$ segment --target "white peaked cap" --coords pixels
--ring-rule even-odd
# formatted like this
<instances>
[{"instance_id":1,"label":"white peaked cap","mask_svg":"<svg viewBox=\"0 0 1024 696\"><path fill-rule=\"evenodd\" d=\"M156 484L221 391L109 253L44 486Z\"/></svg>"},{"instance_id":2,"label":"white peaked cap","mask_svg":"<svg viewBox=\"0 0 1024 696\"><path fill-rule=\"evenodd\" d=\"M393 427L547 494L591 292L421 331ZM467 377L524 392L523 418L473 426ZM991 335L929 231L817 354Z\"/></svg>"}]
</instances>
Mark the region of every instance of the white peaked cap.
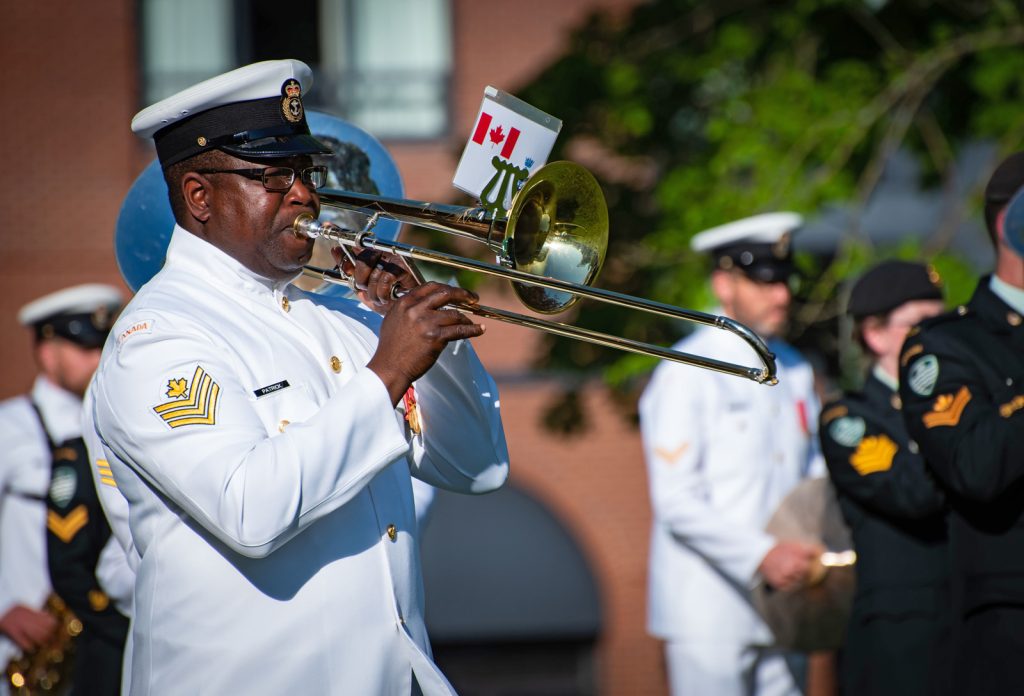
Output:
<instances>
[{"instance_id":1,"label":"white peaked cap","mask_svg":"<svg viewBox=\"0 0 1024 696\"><path fill-rule=\"evenodd\" d=\"M757 244L773 244L802 225L803 217L799 214L791 212L776 212L756 215L705 230L695 235L691 240L691 249L698 252L712 251L723 247L746 243Z\"/></svg>"},{"instance_id":2,"label":"white peaked cap","mask_svg":"<svg viewBox=\"0 0 1024 696\"><path fill-rule=\"evenodd\" d=\"M20 309L17 317L20 324L24 326L31 326L55 316L66 314L89 314L101 308L118 308L123 302L123 295L116 287L102 284L84 284L63 289L46 295L30 302Z\"/></svg>"}]
</instances>

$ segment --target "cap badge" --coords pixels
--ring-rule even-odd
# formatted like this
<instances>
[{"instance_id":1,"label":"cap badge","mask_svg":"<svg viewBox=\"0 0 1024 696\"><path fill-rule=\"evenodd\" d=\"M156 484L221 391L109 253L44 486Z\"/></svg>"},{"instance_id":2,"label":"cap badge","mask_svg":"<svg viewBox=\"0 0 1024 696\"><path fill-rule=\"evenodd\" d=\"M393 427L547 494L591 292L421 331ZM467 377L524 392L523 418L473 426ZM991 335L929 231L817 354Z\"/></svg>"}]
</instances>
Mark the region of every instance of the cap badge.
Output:
<instances>
[{"instance_id":1,"label":"cap badge","mask_svg":"<svg viewBox=\"0 0 1024 696\"><path fill-rule=\"evenodd\" d=\"M293 78L284 82L282 86L282 113L286 121L290 123L298 123L302 121L303 117L303 106L301 100L301 86L299 82Z\"/></svg>"},{"instance_id":2,"label":"cap badge","mask_svg":"<svg viewBox=\"0 0 1024 696\"><path fill-rule=\"evenodd\" d=\"M779 259L785 259L789 252L790 240L790 233L786 232L779 239L772 247L772 252L775 257Z\"/></svg>"}]
</instances>

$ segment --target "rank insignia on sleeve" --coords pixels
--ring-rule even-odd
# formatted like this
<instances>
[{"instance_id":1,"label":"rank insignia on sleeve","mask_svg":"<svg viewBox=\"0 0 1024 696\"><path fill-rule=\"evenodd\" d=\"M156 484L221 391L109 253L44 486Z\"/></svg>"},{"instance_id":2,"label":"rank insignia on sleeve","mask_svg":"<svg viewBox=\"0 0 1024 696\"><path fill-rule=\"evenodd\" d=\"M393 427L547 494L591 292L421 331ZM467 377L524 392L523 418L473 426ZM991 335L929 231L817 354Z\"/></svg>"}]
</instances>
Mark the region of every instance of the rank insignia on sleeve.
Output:
<instances>
[{"instance_id":1,"label":"rank insignia on sleeve","mask_svg":"<svg viewBox=\"0 0 1024 696\"><path fill-rule=\"evenodd\" d=\"M917 395L927 397L933 393L939 374L939 361L935 355L929 354L921 357L911 366L908 375L908 383L911 390Z\"/></svg>"},{"instance_id":2,"label":"rank insignia on sleeve","mask_svg":"<svg viewBox=\"0 0 1024 696\"><path fill-rule=\"evenodd\" d=\"M107 460L99 459L96 462L97 471L98 471L101 483L116 488L117 486L115 479L113 477L112 471Z\"/></svg>"},{"instance_id":3,"label":"rank insignia on sleeve","mask_svg":"<svg viewBox=\"0 0 1024 696\"><path fill-rule=\"evenodd\" d=\"M862 476L887 470L891 468L898 446L885 433L875 436L869 436L862 439L856 450L850 457L850 465Z\"/></svg>"},{"instance_id":4,"label":"rank insignia on sleeve","mask_svg":"<svg viewBox=\"0 0 1024 696\"><path fill-rule=\"evenodd\" d=\"M88 510L85 504L80 504L65 516L62 516L53 510L47 510L47 529L64 543L70 543L77 534L88 522Z\"/></svg>"},{"instance_id":5,"label":"rank insignia on sleeve","mask_svg":"<svg viewBox=\"0 0 1024 696\"><path fill-rule=\"evenodd\" d=\"M943 394L936 398L931 411L925 414L922 420L927 429L940 426L954 426L958 424L965 408L972 398L970 391L963 385L955 397L951 394Z\"/></svg>"},{"instance_id":6,"label":"rank insignia on sleeve","mask_svg":"<svg viewBox=\"0 0 1024 696\"><path fill-rule=\"evenodd\" d=\"M829 434L832 439L839 444L845 447L855 447L860 443L864 435L866 427L865 421L861 418L856 416L845 416L831 423L828 429Z\"/></svg>"},{"instance_id":7,"label":"rank insignia on sleeve","mask_svg":"<svg viewBox=\"0 0 1024 696\"><path fill-rule=\"evenodd\" d=\"M219 396L219 387L201 366L197 366L190 383L185 377L176 377L168 380L165 394L169 400L154 407L153 411L171 428L188 425L216 424L216 409Z\"/></svg>"},{"instance_id":8,"label":"rank insignia on sleeve","mask_svg":"<svg viewBox=\"0 0 1024 696\"><path fill-rule=\"evenodd\" d=\"M674 449L670 450L659 447L654 447L654 454L671 466L676 464L680 457L690 448L690 442L684 442Z\"/></svg>"}]
</instances>

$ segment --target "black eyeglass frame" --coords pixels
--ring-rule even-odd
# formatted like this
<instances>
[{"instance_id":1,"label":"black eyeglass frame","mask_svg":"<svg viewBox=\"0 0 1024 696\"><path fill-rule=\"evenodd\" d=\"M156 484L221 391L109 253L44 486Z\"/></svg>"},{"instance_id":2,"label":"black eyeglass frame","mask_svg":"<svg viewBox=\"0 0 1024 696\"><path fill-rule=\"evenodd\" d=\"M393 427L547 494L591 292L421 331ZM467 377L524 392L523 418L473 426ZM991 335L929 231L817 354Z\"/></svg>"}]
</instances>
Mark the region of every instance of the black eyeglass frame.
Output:
<instances>
[{"instance_id":1,"label":"black eyeglass frame","mask_svg":"<svg viewBox=\"0 0 1024 696\"><path fill-rule=\"evenodd\" d=\"M266 190L273 192L287 192L294 184L297 170L293 167L277 166L272 167L231 169L198 169L193 171L200 174L210 174L227 173L240 175L253 180L260 180ZM300 179L306 186L315 191L326 185L328 169L325 165L315 165L304 168L298 172ZM289 179L287 185L271 186L268 181L268 176L282 176L287 172ZM319 174L323 180L318 184L313 181L314 174ZM272 171L272 175L266 173Z\"/></svg>"}]
</instances>

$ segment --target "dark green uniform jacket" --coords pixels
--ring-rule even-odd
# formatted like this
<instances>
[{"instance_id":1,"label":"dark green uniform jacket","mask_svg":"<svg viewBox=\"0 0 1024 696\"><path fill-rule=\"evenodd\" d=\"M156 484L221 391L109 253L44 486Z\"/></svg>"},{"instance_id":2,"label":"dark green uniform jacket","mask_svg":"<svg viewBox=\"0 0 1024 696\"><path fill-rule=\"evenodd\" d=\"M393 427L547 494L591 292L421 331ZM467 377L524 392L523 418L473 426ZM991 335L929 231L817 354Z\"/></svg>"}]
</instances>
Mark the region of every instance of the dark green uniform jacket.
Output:
<instances>
[{"instance_id":1,"label":"dark green uniform jacket","mask_svg":"<svg viewBox=\"0 0 1024 696\"><path fill-rule=\"evenodd\" d=\"M823 408L819 432L830 475L836 488L842 513L850 526L857 559L857 589L842 658L841 678L844 694L940 694L949 681L949 672L943 670L949 658L948 551L944 497L905 430L898 395L872 374L860 393L848 394Z\"/></svg>"},{"instance_id":2,"label":"dark green uniform jacket","mask_svg":"<svg viewBox=\"0 0 1024 696\"><path fill-rule=\"evenodd\" d=\"M988 277L982 280L969 304L955 312L928 320L905 343L901 360L901 389L907 426L930 467L947 491L952 511L950 525L953 601L958 617L954 686L960 694L1024 693L1024 548L1024 329L1020 315L991 291Z\"/></svg>"}]
</instances>

